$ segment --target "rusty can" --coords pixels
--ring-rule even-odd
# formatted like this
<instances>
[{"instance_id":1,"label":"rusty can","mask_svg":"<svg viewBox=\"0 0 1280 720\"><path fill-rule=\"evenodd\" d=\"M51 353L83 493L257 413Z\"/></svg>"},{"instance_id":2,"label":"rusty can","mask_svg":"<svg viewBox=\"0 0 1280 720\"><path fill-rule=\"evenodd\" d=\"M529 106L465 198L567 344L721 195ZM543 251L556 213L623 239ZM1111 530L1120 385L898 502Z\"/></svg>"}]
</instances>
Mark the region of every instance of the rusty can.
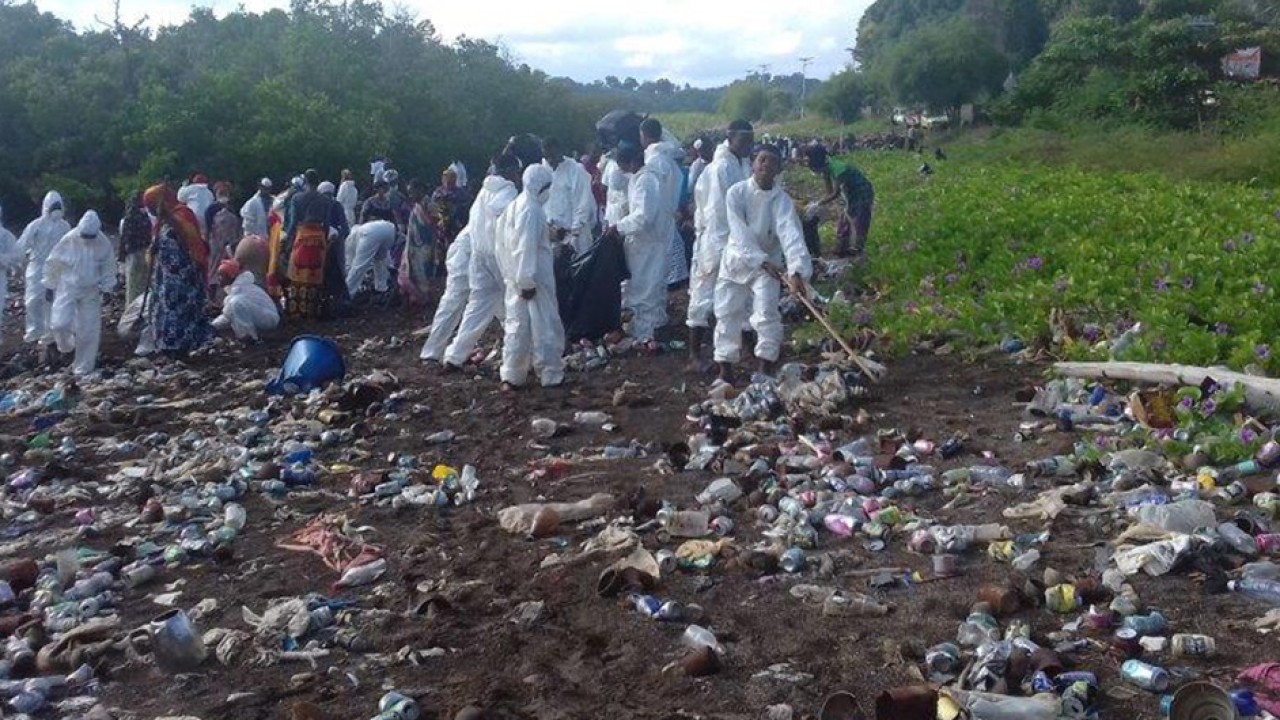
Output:
<instances>
[{"instance_id":1,"label":"rusty can","mask_svg":"<svg viewBox=\"0 0 1280 720\"><path fill-rule=\"evenodd\" d=\"M1196 634L1174 634L1171 639L1171 647L1174 657L1197 657L1201 658L1213 656L1216 652L1216 640L1211 636Z\"/></svg>"},{"instance_id":2,"label":"rusty can","mask_svg":"<svg viewBox=\"0 0 1280 720\"><path fill-rule=\"evenodd\" d=\"M1137 631L1131 628L1120 628L1114 633L1111 646L1111 651L1116 657L1124 659L1136 658L1141 655L1142 649Z\"/></svg>"},{"instance_id":3,"label":"rusty can","mask_svg":"<svg viewBox=\"0 0 1280 720\"><path fill-rule=\"evenodd\" d=\"M935 575L939 577L951 577L957 574L957 556L949 554L933 555L933 570Z\"/></svg>"},{"instance_id":4,"label":"rusty can","mask_svg":"<svg viewBox=\"0 0 1280 720\"><path fill-rule=\"evenodd\" d=\"M994 614L998 616L1006 616L1017 612L1020 605L1018 594L1013 589L992 584L988 584L979 588L977 592L977 598L991 607Z\"/></svg>"},{"instance_id":5,"label":"rusty can","mask_svg":"<svg viewBox=\"0 0 1280 720\"><path fill-rule=\"evenodd\" d=\"M875 717L879 720L934 720L937 715L937 692L927 685L915 685L890 689L881 693L875 700Z\"/></svg>"}]
</instances>

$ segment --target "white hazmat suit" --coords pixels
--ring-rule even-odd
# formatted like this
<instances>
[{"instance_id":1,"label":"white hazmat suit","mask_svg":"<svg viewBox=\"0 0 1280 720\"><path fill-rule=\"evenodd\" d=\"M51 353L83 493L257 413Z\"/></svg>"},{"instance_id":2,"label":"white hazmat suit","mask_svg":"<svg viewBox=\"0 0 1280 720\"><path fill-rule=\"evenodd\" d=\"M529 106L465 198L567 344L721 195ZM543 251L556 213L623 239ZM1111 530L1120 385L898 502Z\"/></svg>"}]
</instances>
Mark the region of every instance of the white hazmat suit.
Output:
<instances>
[{"instance_id":1,"label":"white hazmat suit","mask_svg":"<svg viewBox=\"0 0 1280 720\"><path fill-rule=\"evenodd\" d=\"M389 290L390 264L390 252L396 241L396 226L387 220L375 220L354 227L346 241L348 245L346 252L349 262L346 280L349 293L354 297L359 291L366 273L372 268L374 288L379 294Z\"/></svg>"},{"instance_id":2,"label":"white hazmat suit","mask_svg":"<svg viewBox=\"0 0 1280 720\"><path fill-rule=\"evenodd\" d=\"M677 230L676 218L683 182L683 176L676 158L684 154L677 142L664 141L651 144L644 150L645 166L655 174L659 181L661 202L657 235L664 240L665 259L664 278L666 283L676 283L688 278L683 241Z\"/></svg>"},{"instance_id":3,"label":"white hazmat suit","mask_svg":"<svg viewBox=\"0 0 1280 720\"><path fill-rule=\"evenodd\" d=\"M543 165L531 165L523 173L523 191L501 216L497 236L498 254L505 283L505 318L501 378L503 382L515 386L525 385L531 365L536 370L542 387L561 385L564 378L563 356L565 335L558 309L553 254L544 209L553 180L551 170ZM526 298L521 294L534 289L533 298Z\"/></svg>"},{"instance_id":4,"label":"white hazmat suit","mask_svg":"<svg viewBox=\"0 0 1280 720\"><path fill-rule=\"evenodd\" d=\"M50 319L50 329L60 352L76 351L72 368L74 375L87 375L95 369L100 342L102 294L113 290L117 281L115 255L111 242L101 232L101 222L95 211L86 212L75 229L69 232L53 247L45 264L42 286L55 292Z\"/></svg>"},{"instance_id":5,"label":"white hazmat suit","mask_svg":"<svg viewBox=\"0 0 1280 720\"><path fill-rule=\"evenodd\" d=\"M725 198L730 187L750 177L750 160L731 153L727 140L716 148L714 159L700 175L695 191L695 225L697 236L694 246L690 277L688 310L686 323L688 327L709 327L714 308L715 292L721 257L729 236L728 220L725 208Z\"/></svg>"},{"instance_id":6,"label":"white hazmat suit","mask_svg":"<svg viewBox=\"0 0 1280 720\"><path fill-rule=\"evenodd\" d=\"M55 191L49 191L43 199L41 216L27 225L18 241L19 248L27 257L24 298L26 316L24 343L38 342L42 345L50 343L49 326L50 305L46 300L46 295L43 283L45 264L54 245L72 229L63 216L63 204L61 196Z\"/></svg>"},{"instance_id":7,"label":"white hazmat suit","mask_svg":"<svg viewBox=\"0 0 1280 720\"><path fill-rule=\"evenodd\" d=\"M446 285L435 312L428 336L420 355L421 359L438 362L442 361L449 339L461 322L470 294L470 286L468 275L471 252L471 236L469 228L464 228L449 247L446 257Z\"/></svg>"},{"instance_id":8,"label":"white hazmat suit","mask_svg":"<svg viewBox=\"0 0 1280 720\"><path fill-rule=\"evenodd\" d=\"M518 193L514 183L498 175L489 175L484 181L470 212L468 226L471 237L471 255L468 267L469 295L457 334L445 350L444 362L458 367L464 364L493 319L502 317L505 294L505 286L496 255L495 231L500 216L515 199Z\"/></svg>"},{"instance_id":9,"label":"white hazmat suit","mask_svg":"<svg viewBox=\"0 0 1280 720\"><path fill-rule=\"evenodd\" d=\"M781 283L762 268L765 261L781 267L785 264L787 275L796 274L807 280L812 274L811 258L804 242L802 226L791 199L776 180L772 190L761 190L753 177L730 187L726 197L726 210L729 226L729 237L722 257L715 295L715 310L717 324L714 335L714 355L717 362L739 362L743 330L748 321L757 334L756 357L769 362L776 362L780 354L783 337L783 327L779 306Z\"/></svg>"},{"instance_id":10,"label":"white hazmat suit","mask_svg":"<svg viewBox=\"0 0 1280 720\"><path fill-rule=\"evenodd\" d=\"M190 183L180 188L176 194L178 201L188 206L196 216L202 235L207 238L209 230L205 223L205 214L208 208L214 204L215 196L205 183Z\"/></svg>"},{"instance_id":11,"label":"white hazmat suit","mask_svg":"<svg viewBox=\"0 0 1280 720\"><path fill-rule=\"evenodd\" d=\"M269 214L273 200L269 195L265 198L256 192L242 206L240 210L243 234L245 236L253 235L264 238L268 237L269 219Z\"/></svg>"},{"instance_id":12,"label":"white hazmat suit","mask_svg":"<svg viewBox=\"0 0 1280 720\"><path fill-rule=\"evenodd\" d=\"M223 302L221 314L211 322L216 329L231 328L237 338L249 338L256 340L260 332L277 328L280 320L279 309L263 288L256 284L255 275L250 271L243 271L225 288L226 296Z\"/></svg>"},{"instance_id":13,"label":"white hazmat suit","mask_svg":"<svg viewBox=\"0 0 1280 720\"><path fill-rule=\"evenodd\" d=\"M637 341L646 342L653 340L655 331L667 322L666 307L666 256L668 245L666 236L661 234L665 226L660 216L664 214L662 192L659 179L647 164L630 177L627 196L628 213L616 225L617 230L624 235L623 249L630 277L627 290L627 302L632 311L631 334Z\"/></svg>"},{"instance_id":14,"label":"white hazmat suit","mask_svg":"<svg viewBox=\"0 0 1280 720\"><path fill-rule=\"evenodd\" d=\"M606 203L603 214L605 226L615 226L627 213L627 190L629 178L611 157L607 157L603 162L601 169L602 184L606 187Z\"/></svg>"},{"instance_id":15,"label":"white hazmat suit","mask_svg":"<svg viewBox=\"0 0 1280 720\"><path fill-rule=\"evenodd\" d=\"M21 267L23 257L16 237L0 224L0 331L3 329L3 310L7 308L8 296L8 277L11 272L15 271ZM0 223L3 219L3 211L0 207ZM0 333L0 343L4 335Z\"/></svg>"},{"instance_id":16,"label":"white hazmat suit","mask_svg":"<svg viewBox=\"0 0 1280 720\"><path fill-rule=\"evenodd\" d=\"M547 220L551 227L567 230L565 240L574 250L575 254L581 254L589 248L593 240L592 234L595 224L597 209L591 186L591 175L576 161L565 156L554 169L545 158L542 163L552 174L553 178L549 197L545 209Z\"/></svg>"},{"instance_id":17,"label":"white hazmat suit","mask_svg":"<svg viewBox=\"0 0 1280 720\"><path fill-rule=\"evenodd\" d=\"M353 180L343 180L337 191L335 198L342 208L347 219L348 227L354 227L356 223L356 210L359 200L357 187Z\"/></svg>"}]
</instances>

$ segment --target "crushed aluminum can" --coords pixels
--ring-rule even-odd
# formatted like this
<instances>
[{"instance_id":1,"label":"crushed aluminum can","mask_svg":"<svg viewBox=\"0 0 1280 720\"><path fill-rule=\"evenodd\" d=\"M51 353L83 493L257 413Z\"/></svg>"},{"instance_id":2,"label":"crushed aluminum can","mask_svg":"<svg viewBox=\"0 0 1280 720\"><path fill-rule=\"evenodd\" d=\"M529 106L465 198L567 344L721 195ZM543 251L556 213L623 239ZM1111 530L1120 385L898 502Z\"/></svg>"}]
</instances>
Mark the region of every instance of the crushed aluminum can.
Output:
<instances>
[{"instance_id":1,"label":"crushed aluminum can","mask_svg":"<svg viewBox=\"0 0 1280 720\"><path fill-rule=\"evenodd\" d=\"M799 548L793 547L784 552L779 559L779 567L788 573L797 573L804 569L807 561L806 556L803 550Z\"/></svg>"}]
</instances>

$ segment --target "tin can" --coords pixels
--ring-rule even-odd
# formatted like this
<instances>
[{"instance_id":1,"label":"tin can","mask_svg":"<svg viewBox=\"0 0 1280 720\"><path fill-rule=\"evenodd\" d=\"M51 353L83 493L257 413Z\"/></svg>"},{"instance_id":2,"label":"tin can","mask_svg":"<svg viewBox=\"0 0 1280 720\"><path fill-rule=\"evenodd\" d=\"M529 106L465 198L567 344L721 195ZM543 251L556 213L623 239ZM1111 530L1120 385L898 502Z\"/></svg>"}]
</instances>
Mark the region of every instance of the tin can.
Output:
<instances>
[{"instance_id":1,"label":"tin can","mask_svg":"<svg viewBox=\"0 0 1280 720\"><path fill-rule=\"evenodd\" d=\"M952 643L942 643L932 647L926 652L925 659L926 664L932 672L941 673L952 673L960 668L961 652L958 646Z\"/></svg>"},{"instance_id":2,"label":"tin can","mask_svg":"<svg viewBox=\"0 0 1280 720\"><path fill-rule=\"evenodd\" d=\"M977 597L979 601L987 603L992 609L993 613L997 615L1011 615L1019 609L1020 603L1016 592L1010 588L992 584L988 584L978 588Z\"/></svg>"},{"instance_id":3,"label":"tin can","mask_svg":"<svg viewBox=\"0 0 1280 720\"><path fill-rule=\"evenodd\" d=\"M1216 652L1216 642L1214 638L1206 635L1192 634L1174 634L1171 639L1171 647L1174 657L1212 657Z\"/></svg>"},{"instance_id":4,"label":"tin can","mask_svg":"<svg viewBox=\"0 0 1280 720\"><path fill-rule=\"evenodd\" d=\"M793 547L784 552L779 559L779 567L788 573L797 573L804 569L806 562L806 556L802 549Z\"/></svg>"},{"instance_id":5,"label":"tin can","mask_svg":"<svg viewBox=\"0 0 1280 720\"><path fill-rule=\"evenodd\" d=\"M785 496L780 498L777 504L777 508L780 513L794 516L800 514L804 509L803 504L797 498L790 496Z\"/></svg>"},{"instance_id":6,"label":"tin can","mask_svg":"<svg viewBox=\"0 0 1280 720\"><path fill-rule=\"evenodd\" d=\"M1156 692L1164 692L1168 688L1170 680L1168 672L1162 668L1131 658L1123 663L1120 670L1121 676L1127 682L1145 690Z\"/></svg>"},{"instance_id":7,"label":"tin can","mask_svg":"<svg viewBox=\"0 0 1280 720\"><path fill-rule=\"evenodd\" d=\"M711 519L710 526L717 536L724 537L730 535L734 529L734 521L729 517L721 515Z\"/></svg>"},{"instance_id":8,"label":"tin can","mask_svg":"<svg viewBox=\"0 0 1280 720\"><path fill-rule=\"evenodd\" d=\"M1077 597L1075 586L1070 584L1060 584L1045 589L1045 604L1050 611L1060 614L1069 614L1078 609L1081 603Z\"/></svg>"},{"instance_id":9,"label":"tin can","mask_svg":"<svg viewBox=\"0 0 1280 720\"><path fill-rule=\"evenodd\" d=\"M896 525L902 523L902 513L897 507L891 506L879 509L873 516L873 520L888 526Z\"/></svg>"},{"instance_id":10,"label":"tin can","mask_svg":"<svg viewBox=\"0 0 1280 720\"><path fill-rule=\"evenodd\" d=\"M1101 632L1109 630L1114 623L1114 614L1107 608L1100 608L1093 605L1085 616L1085 624L1088 629L1097 632Z\"/></svg>"},{"instance_id":11,"label":"tin can","mask_svg":"<svg viewBox=\"0 0 1280 720\"><path fill-rule=\"evenodd\" d=\"M1061 704L1060 717L1067 718L1085 718L1092 703L1092 698L1096 691L1096 686L1091 687L1087 682L1074 682L1063 688L1061 692Z\"/></svg>"},{"instance_id":12,"label":"tin can","mask_svg":"<svg viewBox=\"0 0 1280 720\"><path fill-rule=\"evenodd\" d=\"M1042 671L1036 671L1033 675L1031 681L1032 692L1037 694L1055 692L1055 687L1054 682L1047 674Z\"/></svg>"},{"instance_id":13,"label":"tin can","mask_svg":"<svg viewBox=\"0 0 1280 720\"><path fill-rule=\"evenodd\" d=\"M800 524L793 529L791 535L791 542L796 548L805 549L813 549L817 547L817 534L815 530L812 526L805 524Z\"/></svg>"},{"instance_id":14,"label":"tin can","mask_svg":"<svg viewBox=\"0 0 1280 720\"><path fill-rule=\"evenodd\" d=\"M1272 492L1265 492L1254 495L1254 505L1264 512L1269 518L1274 519L1280 514L1280 495Z\"/></svg>"},{"instance_id":15,"label":"tin can","mask_svg":"<svg viewBox=\"0 0 1280 720\"><path fill-rule=\"evenodd\" d=\"M1243 718L1248 718L1256 716L1261 712L1258 704L1255 699L1254 695L1251 691L1241 689L1231 691L1230 696L1236 707L1237 714Z\"/></svg>"},{"instance_id":16,"label":"tin can","mask_svg":"<svg viewBox=\"0 0 1280 720\"><path fill-rule=\"evenodd\" d=\"M1088 687L1095 689L1099 687L1099 682L1098 678L1094 673L1085 671L1072 671L1060 673L1054 677L1055 690L1060 691L1070 686L1078 683L1082 683Z\"/></svg>"},{"instance_id":17,"label":"tin can","mask_svg":"<svg viewBox=\"0 0 1280 720\"><path fill-rule=\"evenodd\" d=\"M1268 469L1280 465L1280 443L1275 440L1270 440L1263 445L1258 451L1255 456L1256 463L1261 466Z\"/></svg>"},{"instance_id":18,"label":"tin can","mask_svg":"<svg viewBox=\"0 0 1280 720\"><path fill-rule=\"evenodd\" d=\"M935 575L941 577L951 577L957 574L957 556L949 554L933 555L933 570Z\"/></svg>"},{"instance_id":19,"label":"tin can","mask_svg":"<svg viewBox=\"0 0 1280 720\"><path fill-rule=\"evenodd\" d=\"M656 552L654 556L661 574L666 575L675 572L678 567L678 560L674 552L670 550L664 549Z\"/></svg>"},{"instance_id":20,"label":"tin can","mask_svg":"<svg viewBox=\"0 0 1280 720\"><path fill-rule=\"evenodd\" d=\"M777 508L768 504L759 506L756 513L760 522L767 524L772 524L779 516L779 512Z\"/></svg>"},{"instance_id":21,"label":"tin can","mask_svg":"<svg viewBox=\"0 0 1280 720\"><path fill-rule=\"evenodd\" d=\"M1238 502L1247 495L1247 488L1241 481L1234 481L1225 487L1221 488L1218 493L1221 498L1229 504L1234 504Z\"/></svg>"},{"instance_id":22,"label":"tin can","mask_svg":"<svg viewBox=\"0 0 1280 720\"><path fill-rule=\"evenodd\" d=\"M1132 615L1122 620L1122 626L1134 630L1139 637L1146 636L1158 635L1164 632L1168 626L1166 618L1160 612L1153 612L1147 615Z\"/></svg>"}]
</instances>

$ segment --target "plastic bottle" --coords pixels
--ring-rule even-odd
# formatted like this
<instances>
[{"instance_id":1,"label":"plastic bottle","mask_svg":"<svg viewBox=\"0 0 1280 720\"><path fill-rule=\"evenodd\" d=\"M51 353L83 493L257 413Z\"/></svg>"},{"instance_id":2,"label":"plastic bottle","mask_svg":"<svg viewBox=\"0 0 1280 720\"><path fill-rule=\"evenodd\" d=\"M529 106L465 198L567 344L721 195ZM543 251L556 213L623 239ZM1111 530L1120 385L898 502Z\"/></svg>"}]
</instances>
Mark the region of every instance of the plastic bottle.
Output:
<instances>
[{"instance_id":1,"label":"plastic bottle","mask_svg":"<svg viewBox=\"0 0 1280 720\"><path fill-rule=\"evenodd\" d=\"M697 499L700 504L709 505L716 503L732 503L742 496L742 490L732 478L723 477L716 480L706 487L703 492L698 494Z\"/></svg>"},{"instance_id":2,"label":"plastic bottle","mask_svg":"<svg viewBox=\"0 0 1280 720\"><path fill-rule=\"evenodd\" d=\"M224 508L224 526L232 529L237 532L243 529L247 520L247 514L244 507L236 503L229 503Z\"/></svg>"},{"instance_id":3,"label":"plastic bottle","mask_svg":"<svg viewBox=\"0 0 1280 720\"><path fill-rule=\"evenodd\" d=\"M1220 538L1237 553L1249 557L1256 557L1260 553L1255 539L1232 522L1220 523L1217 529Z\"/></svg>"},{"instance_id":4,"label":"plastic bottle","mask_svg":"<svg viewBox=\"0 0 1280 720\"><path fill-rule=\"evenodd\" d=\"M1197 529L1217 525L1213 505L1202 500L1188 499L1171 503L1154 505L1143 505L1137 509L1136 514L1139 523L1170 532L1189 534Z\"/></svg>"},{"instance_id":5,"label":"plastic bottle","mask_svg":"<svg viewBox=\"0 0 1280 720\"><path fill-rule=\"evenodd\" d=\"M709 534L709 527L710 517L708 513L694 510L678 511L666 509L659 511L657 517L659 523L670 536L694 538L703 537Z\"/></svg>"},{"instance_id":6,"label":"plastic bottle","mask_svg":"<svg viewBox=\"0 0 1280 720\"><path fill-rule=\"evenodd\" d=\"M703 647L709 647L718 654L723 654L723 648L719 643L715 636L710 630L698 625L691 624L686 629L682 636L681 641L685 646L696 649Z\"/></svg>"},{"instance_id":7,"label":"plastic bottle","mask_svg":"<svg viewBox=\"0 0 1280 720\"><path fill-rule=\"evenodd\" d=\"M1280 581L1274 580L1259 579L1247 576L1239 580L1229 582L1228 586L1230 590L1240 593L1252 599L1264 602L1271 605L1280 605Z\"/></svg>"},{"instance_id":8,"label":"plastic bottle","mask_svg":"<svg viewBox=\"0 0 1280 720\"><path fill-rule=\"evenodd\" d=\"M607 413L600 411L579 411L574 413L574 419L575 423L585 425L602 425L611 421L611 416Z\"/></svg>"},{"instance_id":9,"label":"plastic bottle","mask_svg":"<svg viewBox=\"0 0 1280 720\"><path fill-rule=\"evenodd\" d=\"M1051 458L1028 462L1026 466L1027 473L1034 477L1046 476L1053 477L1066 477L1074 475L1077 469L1077 463L1068 456L1059 455Z\"/></svg>"},{"instance_id":10,"label":"plastic bottle","mask_svg":"<svg viewBox=\"0 0 1280 720\"><path fill-rule=\"evenodd\" d=\"M353 587L368 584L374 581L384 573L387 568L386 559L380 558L369 563L348 569L335 586L340 587Z\"/></svg>"},{"instance_id":11,"label":"plastic bottle","mask_svg":"<svg viewBox=\"0 0 1280 720\"><path fill-rule=\"evenodd\" d=\"M1062 702L1055 696L1047 693L1028 697L1015 697L993 693L968 691L948 690L946 694L967 709L970 717L976 720L1057 720Z\"/></svg>"},{"instance_id":12,"label":"plastic bottle","mask_svg":"<svg viewBox=\"0 0 1280 720\"><path fill-rule=\"evenodd\" d=\"M1280 580L1280 564L1267 560L1246 564L1242 569L1243 577L1262 580Z\"/></svg>"}]
</instances>

